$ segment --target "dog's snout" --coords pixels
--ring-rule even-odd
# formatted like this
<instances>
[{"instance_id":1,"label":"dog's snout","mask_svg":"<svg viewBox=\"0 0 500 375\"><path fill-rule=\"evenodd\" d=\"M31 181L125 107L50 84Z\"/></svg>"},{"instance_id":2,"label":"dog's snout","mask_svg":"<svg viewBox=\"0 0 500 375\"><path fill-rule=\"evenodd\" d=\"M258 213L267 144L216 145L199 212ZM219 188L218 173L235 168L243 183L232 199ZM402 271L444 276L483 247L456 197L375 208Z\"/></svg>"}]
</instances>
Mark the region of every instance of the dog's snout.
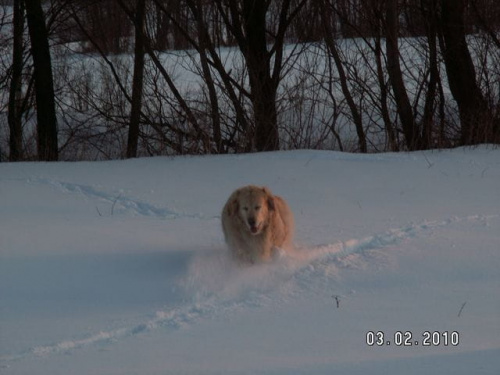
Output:
<instances>
[{"instance_id":1,"label":"dog's snout","mask_svg":"<svg viewBox=\"0 0 500 375\"><path fill-rule=\"evenodd\" d=\"M255 218L251 217L249 218L248 219L248 224L251 226L255 226L256 220L255 222Z\"/></svg>"}]
</instances>

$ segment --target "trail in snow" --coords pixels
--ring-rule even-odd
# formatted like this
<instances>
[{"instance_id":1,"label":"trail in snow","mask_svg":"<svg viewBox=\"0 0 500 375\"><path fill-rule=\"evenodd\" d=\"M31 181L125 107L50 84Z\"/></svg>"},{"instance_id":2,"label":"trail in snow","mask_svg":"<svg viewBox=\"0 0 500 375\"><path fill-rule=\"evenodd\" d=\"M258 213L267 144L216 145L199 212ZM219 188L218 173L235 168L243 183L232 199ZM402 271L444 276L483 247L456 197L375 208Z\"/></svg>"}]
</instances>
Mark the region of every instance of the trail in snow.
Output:
<instances>
[{"instance_id":1,"label":"trail in snow","mask_svg":"<svg viewBox=\"0 0 500 375\"><path fill-rule=\"evenodd\" d=\"M310 290L318 276L335 275L335 270L340 268L355 267L367 257L371 257L373 252L381 252L384 248L396 245L408 240L457 222L480 222L499 217L499 215L473 215L465 217L454 217L439 221L428 221L390 230L367 237L307 248L298 249L292 253L270 263L249 267L238 267L220 250L205 254L197 254L192 256L185 276L178 280L180 288L185 291L186 301L175 307L164 311L158 311L146 318L140 323L108 331L101 331L78 340L64 340L54 344L34 347L24 352L2 357L0 361L6 363L31 357L42 357L62 353L97 345L105 345L142 334L155 329L166 329L175 330L192 325L197 321L236 312L241 309L257 307L270 303L284 303L291 295L300 296L301 291Z\"/></svg>"},{"instance_id":2,"label":"trail in snow","mask_svg":"<svg viewBox=\"0 0 500 375\"><path fill-rule=\"evenodd\" d=\"M108 203L110 208L110 215L119 210L142 216L164 219L190 218L201 219L212 219L218 217L207 217L200 213L192 214L181 212L165 207L159 207L154 205L125 195L123 191L114 192L112 193L104 191L88 185L66 182L43 178L30 178L24 181L30 184L43 185L51 186L58 191L65 193L81 195L89 199L96 199Z\"/></svg>"}]
</instances>

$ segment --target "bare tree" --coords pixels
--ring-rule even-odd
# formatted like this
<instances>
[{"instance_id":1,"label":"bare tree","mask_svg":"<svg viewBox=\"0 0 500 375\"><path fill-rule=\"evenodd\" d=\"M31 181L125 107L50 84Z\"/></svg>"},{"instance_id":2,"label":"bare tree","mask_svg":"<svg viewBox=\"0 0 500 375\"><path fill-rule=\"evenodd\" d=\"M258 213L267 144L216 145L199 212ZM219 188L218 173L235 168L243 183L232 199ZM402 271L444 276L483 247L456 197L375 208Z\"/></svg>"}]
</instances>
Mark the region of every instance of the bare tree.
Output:
<instances>
[{"instance_id":1,"label":"bare tree","mask_svg":"<svg viewBox=\"0 0 500 375\"><path fill-rule=\"evenodd\" d=\"M437 29L438 25L437 12L437 0L421 0L422 9L421 7L423 18L426 20L425 25L425 30L427 38L429 58L429 78L427 84L427 89L422 118L422 124L421 149L427 149L432 147L434 116L436 105L436 98L438 91L441 87L440 82L440 76L438 64L438 59L437 40L438 34ZM442 90L441 88L440 95Z\"/></svg>"},{"instance_id":2,"label":"bare tree","mask_svg":"<svg viewBox=\"0 0 500 375\"><path fill-rule=\"evenodd\" d=\"M212 124L214 142L218 153L223 153L224 149L222 140L220 108L215 81L210 68L209 56L208 55L207 50L215 52L209 33L208 29L205 23L205 16L204 5L201 0L193 1L188 0L187 3L196 21L196 25L198 32L198 39L197 44L194 39L188 38L199 54L203 79L207 88L210 105L210 117ZM222 69L223 75L226 69Z\"/></svg>"},{"instance_id":3,"label":"bare tree","mask_svg":"<svg viewBox=\"0 0 500 375\"><path fill-rule=\"evenodd\" d=\"M475 68L467 44L465 33L465 25L464 21L466 0L441 0L441 24L444 43L442 47L449 85L452 94L457 103L460 116L461 127L460 144L467 145L488 141L487 137L490 133L485 128L492 122L488 117L488 106L481 90L477 83Z\"/></svg>"},{"instance_id":4,"label":"bare tree","mask_svg":"<svg viewBox=\"0 0 500 375\"><path fill-rule=\"evenodd\" d=\"M291 22L303 6L306 1L299 1L295 6L291 0L283 0L279 5L277 24L275 30L268 30L267 19L269 15L271 2L267 0L245 0L241 1L233 0L224 1L217 0L217 6L228 29L234 37L245 59L248 71L255 128L254 142L257 151L279 150L279 137L277 116L276 99L277 90L281 77L283 65L283 48L285 41L285 34ZM270 34L274 42L269 50L267 36Z\"/></svg>"},{"instance_id":5,"label":"bare tree","mask_svg":"<svg viewBox=\"0 0 500 375\"><path fill-rule=\"evenodd\" d=\"M13 7L13 29L12 68L9 95L8 112L8 120L10 133L9 142L9 147L10 151L9 160L14 161L22 160L23 156L23 145L22 114L22 80L24 40L23 41L24 23L24 4L22 0L14 0Z\"/></svg>"},{"instance_id":6,"label":"bare tree","mask_svg":"<svg viewBox=\"0 0 500 375\"><path fill-rule=\"evenodd\" d=\"M412 108L404 82L399 59L400 57L398 42L399 38L398 34L399 32L398 19L399 15L398 6L398 0L386 0L386 42L387 64L387 69L394 94L398 113L401 123L407 147L410 150L419 149L419 134Z\"/></svg>"},{"instance_id":7,"label":"bare tree","mask_svg":"<svg viewBox=\"0 0 500 375\"><path fill-rule=\"evenodd\" d=\"M348 86L347 76L345 72L343 63L334 38L334 31L332 25L334 24L334 20L332 17L332 10L329 3L323 1L322 18L322 23L324 31L325 43L329 52L332 56L336 65L340 80L341 88L349 107L356 130L358 138L358 143L360 152L365 153L367 152L367 143L361 114Z\"/></svg>"},{"instance_id":8,"label":"bare tree","mask_svg":"<svg viewBox=\"0 0 500 375\"><path fill-rule=\"evenodd\" d=\"M0 41L0 63L1 111L8 107L8 117L0 117L2 127L10 131L0 133L2 150L12 161L32 156L37 133L40 158L47 159L47 139L59 139L58 157L71 159L128 157L164 154L243 152L305 147L359 151L406 150L500 141L500 102L498 98L500 77L499 4L497 0L234 0L51 0L12 0L14 14L0 14L2 25L13 26L13 33ZM39 116L50 107L42 99L54 96L53 92L31 95L32 88L49 76L40 73L40 35L33 36L33 22L28 22L32 49L18 22L24 3L30 16L39 3L50 41L48 61L52 60L55 97L59 127L49 136L45 127L31 135L32 116ZM37 124L41 126L56 115L54 111Z\"/></svg>"},{"instance_id":9,"label":"bare tree","mask_svg":"<svg viewBox=\"0 0 500 375\"><path fill-rule=\"evenodd\" d=\"M387 57L383 47L385 32L385 1L373 0L362 2L355 0L333 0L331 6L337 17L337 24L342 34L347 33L351 37L358 37L348 40L357 50L356 56L348 61L343 61L342 65L349 68L352 73L348 78L351 84L355 83L363 97L368 98L364 102L370 104L357 104L362 117L367 117L366 133L368 133L370 125L385 132L386 144L383 149L388 148L393 151L399 151L400 147L398 137L398 130L389 110L392 98L387 73L386 65ZM368 134L367 142L372 143L372 148L379 149ZM351 13L355 10L359 10L358 16ZM368 77L361 72L370 72ZM376 78L373 82L370 77Z\"/></svg>"},{"instance_id":10,"label":"bare tree","mask_svg":"<svg viewBox=\"0 0 500 375\"><path fill-rule=\"evenodd\" d=\"M39 160L52 161L58 160L58 147L57 124L51 58L48 39L48 34L43 11L40 0L25 0L26 12L31 43L31 50L33 59L37 115L37 140L38 156Z\"/></svg>"},{"instance_id":11,"label":"bare tree","mask_svg":"<svg viewBox=\"0 0 500 375\"><path fill-rule=\"evenodd\" d=\"M144 64L145 50L144 46L145 40L145 16L146 0L137 0L135 6L135 14L131 13L127 8L126 4L122 0L118 0L121 7L129 13L133 19L135 28L134 64L131 104L130 118L128 135L127 150L126 156L129 158L137 157L138 142L140 129L143 86L144 74Z\"/></svg>"},{"instance_id":12,"label":"bare tree","mask_svg":"<svg viewBox=\"0 0 500 375\"><path fill-rule=\"evenodd\" d=\"M190 43L199 54L202 67L201 71L206 85L211 106L210 111L214 132L214 139L219 151L223 144L227 146L222 149L225 153L230 147L237 151L241 150L248 151L252 150L251 128L246 111L243 97L249 96L242 84L237 81L234 70L228 70L222 60L218 47L221 42L226 43L229 38L224 38L220 35L224 24L222 17L216 9L212 10L212 17L215 17L215 22L222 24L214 28L204 17L206 4L199 0L195 1L189 0L187 2L196 21L198 40L190 38ZM233 126L228 126L226 131L228 135L224 141L222 137L222 126L218 93L218 87L228 98L234 112ZM211 72L211 68L215 69L219 77L220 82L216 83L216 79ZM238 134L242 134L243 142L234 141ZM210 32L211 28L217 30L216 34L211 37ZM221 138L219 146L218 136L219 130Z\"/></svg>"}]
</instances>

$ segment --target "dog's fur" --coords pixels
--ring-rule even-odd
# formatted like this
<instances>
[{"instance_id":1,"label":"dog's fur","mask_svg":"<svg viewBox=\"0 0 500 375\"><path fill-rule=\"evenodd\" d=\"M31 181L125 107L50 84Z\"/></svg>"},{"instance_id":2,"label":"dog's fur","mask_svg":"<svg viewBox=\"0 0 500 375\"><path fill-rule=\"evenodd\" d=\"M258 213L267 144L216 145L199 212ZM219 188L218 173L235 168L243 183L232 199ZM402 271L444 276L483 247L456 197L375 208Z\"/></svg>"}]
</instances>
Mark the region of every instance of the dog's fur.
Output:
<instances>
[{"instance_id":1,"label":"dog's fur","mask_svg":"<svg viewBox=\"0 0 500 375\"><path fill-rule=\"evenodd\" d=\"M238 189L232 193L222 211L222 226L226 242L232 254L237 260L248 263L270 260L275 250L280 249L286 251L291 249L293 233L293 215L287 203L280 197L274 196L268 188L250 185Z\"/></svg>"}]
</instances>

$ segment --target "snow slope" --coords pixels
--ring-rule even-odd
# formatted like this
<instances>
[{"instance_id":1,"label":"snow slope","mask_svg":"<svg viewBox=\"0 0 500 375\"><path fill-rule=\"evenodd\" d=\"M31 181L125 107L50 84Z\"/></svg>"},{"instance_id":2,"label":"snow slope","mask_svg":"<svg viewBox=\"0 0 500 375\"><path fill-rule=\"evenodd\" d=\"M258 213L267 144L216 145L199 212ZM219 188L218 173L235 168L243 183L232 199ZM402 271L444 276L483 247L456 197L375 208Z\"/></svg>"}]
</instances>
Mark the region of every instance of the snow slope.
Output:
<instances>
[{"instance_id":1,"label":"snow slope","mask_svg":"<svg viewBox=\"0 0 500 375\"><path fill-rule=\"evenodd\" d=\"M158 158L105 162L0 164L0 374L266 374L499 374L500 362L500 150L485 146L476 149L392 154L358 155L323 151L298 151L225 156ZM265 264L241 269L227 258L219 223L221 207L233 189L249 183L265 185L288 200L296 216L296 253ZM366 344L367 332L384 332L384 346ZM434 345L423 346L424 332L441 332ZM397 331L411 336L410 346L396 346ZM458 332L458 346L444 339Z\"/></svg>"}]
</instances>

